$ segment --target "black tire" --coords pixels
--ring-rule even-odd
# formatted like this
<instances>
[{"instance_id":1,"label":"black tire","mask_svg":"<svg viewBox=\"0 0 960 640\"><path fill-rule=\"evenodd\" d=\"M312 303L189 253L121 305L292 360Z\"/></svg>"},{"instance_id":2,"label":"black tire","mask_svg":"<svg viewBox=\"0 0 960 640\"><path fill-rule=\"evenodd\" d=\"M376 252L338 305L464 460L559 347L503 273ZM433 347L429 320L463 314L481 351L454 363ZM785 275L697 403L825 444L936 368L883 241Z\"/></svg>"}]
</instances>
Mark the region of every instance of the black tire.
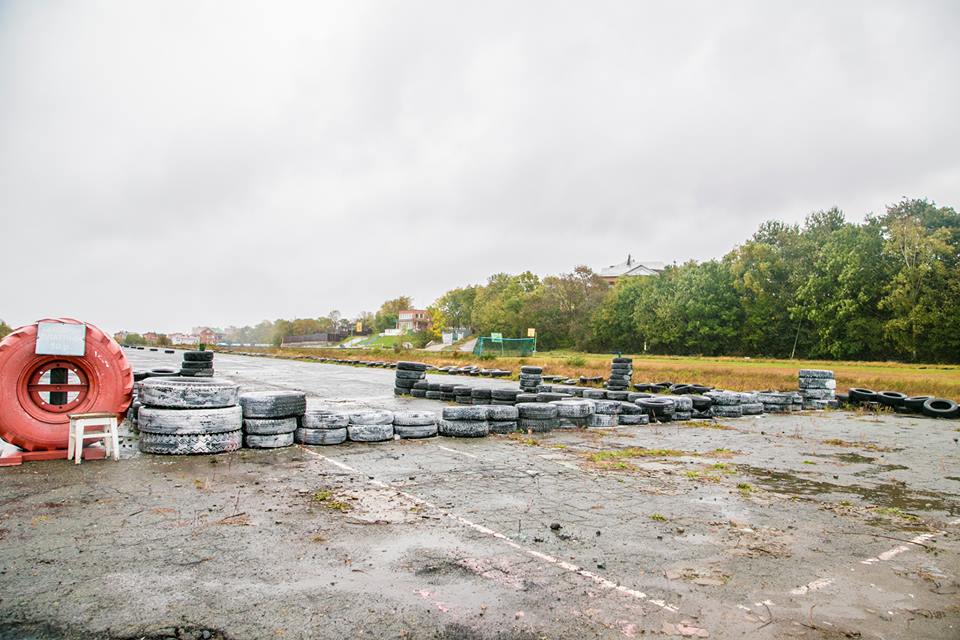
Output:
<instances>
[{"instance_id":1,"label":"black tire","mask_svg":"<svg viewBox=\"0 0 960 640\"><path fill-rule=\"evenodd\" d=\"M324 429L310 429L300 428L295 431L294 436L295 442L301 443L307 445L335 445L343 443L347 440L347 427L342 428Z\"/></svg>"},{"instance_id":2,"label":"black tire","mask_svg":"<svg viewBox=\"0 0 960 640\"><path fill-rule=\"evenodd\" d=\"M410 396L417 398L425 398L427 391L423 389L414 388L410 389Z\"/></svg>"},{"instance_id":3,"label":"black tire","mask_svg":"<svg viewBox=\"0 0 960 640\"><path fill-rule=\"evenodd\" d=\"M877 400L883 405L891 407L899 407L904 405L904 402L907 397L906 394L894 391L881 391L877 393Z\"/></svg>"},{"instance_id":4,"label":"black tire","mask_svg":"<svg viewBox=\"0 0 960 640\"><path fill-rule=\"evenodd\" d=\"M488 405L469 405L467 406L459 406L445 407L442 412L442 419L449 421L484 421L487 419Z\"/></svg>"},{"instance_id":5,"label":"black tire","mask_svg":"<svg viewBox=\"0 0 960 640\"><path fill-rule=\"evenodd\" d=\"M417 381L412 379L395 379L395 388L403 389L405 393L409 393L410 389L414 388Z\"/></svg>"},{"instance_id":6,"label":"black tire","mask_svg":"<svg viewBox=\"0 0 960 640\"><path fill-rule=\"evenodd\" d=\"M214 377L215 373L214 369L190 369L180 370L177 375L180 377L201 378L210 378Z\"/></svg>"},{"instance_id":7,"label":"black tire","mask_svg":"<svg viewBox=\"0 0 960 640\"><path fill-rule=\"evenodd\" d=\"M220 433L189 435L182 435L147 433L141 433L138 444L141 452L162 455L212 454L229 452L239 450L242 444L242 433L240 429L232 431Z\"/></svg>"},{"instance_id":8,"label":"black tire","mask_svg":"<svg viewBox=\"0 0 960 640\"><path fill-rule=\"evenodd\" d=\"M832 379L835 377L833 371L829 370L803 369L800 369L798 374L800 378L815 378Z\"/></svg>"},{"instance_id":9,"label":"black tire","mask_svg":"<svg viewBox=\"0 0 960 640\"><path fill-rule=\"evenodd\" d=\"M150 378L165 377L174 377L179 375L179 371L174 369L166 368L156 368L148 370L146 377L144 379Z\"/></svg>"},{"instance_id":10,"label":"black tire","mask_svg":"<svg viewBox=\"0 0 960 640\"><path fill-rule=\"evenodd\" d=\"M518 421L488 421L490 433L498 434L502 435L512 433L518 430Z\"/></svg>"},{"instance_id":11,"label":"black tire","mask_svg":"<svg viewBox=\"0 0 960 640\"><path fill-rule=\"evenodd\" d=\"M349 440L356 442L380 442L393 440L394 430L392 422L388 424L352 424L347 427L348 435Z\"/></svg>"},{"instance_id":12,"label":"black tire","mask_svg":"<svg viewBox=\"0 0 960 640\"><path fill-rule=\"evenodd\" d=\"M848 393L851 402L857 403L870 402L877 402L878 400L876 391L864 388L851 388Z\"/></svg>"},{"instance_id":13,"label":"black tire","mask_svg":"<svg viewBox=\"0 0 960 640\"><path fill-rule=\"evenodd\" d=\"M394 415L392 411L384 410L364 410L360 411L349 412L349 423L356 425L392 425L394 421Z\"/></svg>"},{"instance_id":14,"label":"black tire","mask_svg":"<svg viewBox=\"0 0 960 640\"><path fill-rule=\"evenodd\" d=\"M399 380L403 379L418 380L422 380L424 373L421 371L408 370L398 369L395 373L395 377Z\"/></svg>"},{"instance_id":15,"label":"black tire","mask_svg":"<svg viewBox=\"0 0 960 640\"><path fill-rule=\"evenodd\" d=\"M133 375L134 381L137 382L141 381L145 379L149 376L149 372L144 370L134 370Z\"/></svg>"},{"instance_id":16,"label":"black tire","mask_svg":"<svg viewBox=\"0 0 960 640\"><path fill-rule=\"evenodd\" d=\"M516 398L520 391L509 389L495 389L491 391L491 398L495 400L499 400L516 401Z\"/></svg>"},{"instance_id":17,"label":"black tire","mask_svg":"<svg viewBox=\"0 0 960 640\"><path fill-rule=\"evenodd\" d=\"M249 392L240 395L239 402L243 409L243 417L256 418L278 418L304 415L306 408L306 400L304 392L286 391L271 391Z\"/></svg>"},{"instance_id":18,"label":"black tire","mask_svg":"<svg viewBox=\"0 0 960 640\"><path fill-rule=\"evenodd\" d=\"M555 404L535 402L537 403L519 403L515 406L521 419L556 419L558 416L558 408Z\"/></svg>"},{"instance_id":19,"label":"black tire","mask_svg":"<svg viewBox=\"0 0 960 640\"><path fill-rule=\"evenodd\" d=\"M205 370L213 368L213 363L210 361L196 362L198 361L184 361L181 365L181 370Z\"/></svg>"},{"instance_id":20,"label":"black tire","mask_svg":"<svg viewBox=\"0 0 960 640\"><path fill-rule=\"evenodd\" d=\"M577 419L587 418L594 413L594 406L592 402L580 400L562 400L551 403L558 409L558 418Z\"/></svg>"},{"instance_id":21,"label":"black tire","mask_svg":"<svg viewBox=\"0 0 960 640\"><path fill-rule=\"evenodd\" d=\"M604 390L588 388L583 390L582 397L586 399L600 400L606 398L606 393Z\"/></svg>"},{"instance_id":22,"label":"black tire","mask_svg":"<svg viewBox=\"0 0 960 640\"><path fill-rule=\"evenodd\" d=\"M960 417L960 406L955 402L951 400L942 398L931 398L924 402L922 411L924 415L934 418L939 418L954 419Z\"/></svg>"},{"instance_id":23,"label":"black tire","mask_svg":"<svg viewBox=\"0 0 960 640\"><path fill-rule=\"evenodd\" d=\"M471 396L474 400L489 401L492 397L491 389L476 388L471 391Z\"/></svg>"},{"instance_id":24,"label":"black tire","mask_svg":"<svg viewBox=\"0 0 960 640\"><path fill-rule=\"evenodd\" d=\"M244 446L248 448L265 449L280 448L294 445L294 433L292 431L279 434L269 435L246 435L244 438Z\"/></svg>"},{"instance_id":25,"label":"black tire","mask_svg":"<svg viewBox=\"0 0 960 640\"><path fill-rule=\"evenodd\" d=\"M588 417L587 426L591 428L604 428L617 426L618 422L618 416L609 414L594 414Z\"/></svg>"},{"instance_id":26,"label":"black tire","mask_svg":"<svg viewBox=\"0 0 960 640\"><path fill-rule=\"evenodd\" d=\"M243 419L243 430L245 435L267 436L280 434L293 433L298 427L298 421L296 417L288 417L290 418L269 419L249 418Z\"/></svg>"},{"instance_id":27,"label":"black tire","mask_svg":"<svg viewBox=\"0 0 960 640\"><path fill-rule=\"evenodd\" d=\"M320 408L312 408L308 407L300 418L300 426L305 429L314 430L330 430L344 428L348 425L349 419L346 412Z\"/></svg>"},{"instance_id":28,"label":"black tire","mask_svg":"<svg viewBox=\"0 0 960 640\"><path fill-rule=\"evenodd\" d=\"M139 396L143 404L154 407L175 408L212 408L229 407L237 405L239 398L239 385L227 380L211 378L160 377L162 378L147 378L140 385Z\"/></svg>"},{"instance_id":29,"label":"black tire","mask_svg":"<svg viewBox=\"0 0 960 640\"><path fill-rule=\"evenodd\" d=\"M649 416L646 414L640 413L642 414L626 414L618 416L617 421L620 426L636 426L649 424Z\"/></svg>"},{"instance_id":30,"label":"black tire","mask_svg":"<svg viewBox=\"0 0 960 640\"><path fill-rule=\"evenodd\" d=\"M518 429L522 432L545 433L560 428L560 420L557 418L520 418L517 422Z\"/></svg>"},{"instance_id":31,"label":"black tire","mask_svg":"<svg viewBox=\"0 0 960 640\"><path fill-rule=\"evenodd\" d=\"M625 401L630 394L625 391L607 391L606 395L608 400Z\"/></svg>"},{"instance_id":32,"label":"black tire","mask_svg":"<svg viewBox=\"0 0 960 640\"><path fill-rule=\"evenodd\" d=\"M715 405L711 407L711 414L717 417L734 418L742 417L742 405Z\"/></svg>"},{"instance_id":33,"label":"black tire","mask_svg":"<svg viewBox=\"0 0 960 640\"><path fill-rule=\"evenodd\" d=\"M243 424L240 407L189 409L176 409L141 406L137 419L139 432L161 435L206 435L223 433L240 430Z\"/></svg>"},{"instance_id":34,"label":"black tire","mask_svg":"<svg viewBox=\"0 0 960 640\"><path fill-rule=\"evenodd\" d=\"M196 351L192 350L184 352L183 357L183 362L212 362L214 358L214 351Z\"/></svg>"},{"instance_id":35,"label":"black tire","mask_svg":"<svg viewBox=\"0 0 960 640\"><path fill-rule=\"evenodd\" d=\"M428 390L425 394L426 399L437 400L443 400L443 395L440 391L436 391Z\"/></svg>"},{"instance_id":36,"label":"black tire","mask_svg":"<svg viewBox=\"0 0 960 640\"><path fill-rule=\"evenodd\" d=\"M437 422L437 416L434 412L416 411L399 411L394 413L393 423L395 427L400 426L422 426L435 425Z\"/></svg>"},{"instance_id":37,"label":"black tire","mask_svg":"<svg viewBox=\"0 0 960 640\"><path fill-rule=\"evenodd\" d=\"M515 422L519 416L519 411L514 405L486 405L487 410L486 419L492 422Z\"/></svg>"},{"instance_id":38,"label":"black tire","mask_svg":"<svg viewBox=\"0 0 960 640\"><path fill-rule=\"evenodd\" d=\"M905 398L902 405L907 409L914 412L922 412L924 403L928 400L936 398L933 396L914 396ZM840 396L838 393L838 400Z\"/></svg>"},{"instance_id":39,"label":"black tire","mask_svg":"<svg viewBox=\"0 0 960 640\"><path fill-rule=\"evenodd\" d=\"M400 439L418 439L438 436L438 424L435 422L431 424L417 425L394 425L394 432Z\"/></svg>"},{"instance_id":40,"label":"black tire","mask_svg":"<svg viewBox=\"0 0 960 640\"><path fill-rule=\"evenodd\" d=\"M451 420L441 419L438 426L438 431L439 435L447 437L484 437L488 435L490 430L489 423L485 420Z\"/></svg>"},{"instance_id":41,"label":"black tire","mask_svg":"<svg viewBox=\"0 0 960 640\"><path fill-rule=\"evenodd\" d=\"M621 405L619 401L605 400L594 401L594 414L618 415L621 411Z\"/></svg>"},{"instance_id":42,"label":"black tire","mask_svg":"<svg viewBox=\"0 0 960 640\"><path fill-rule=\"evenodd\" d=\"M427 370L427 366L425 363L405 361L398 361L396 365L397 370L403 370L423 372Z\"/></svg>"},{"instance_id":43,"label":"black tire","mask_svg":"<svg viewBox=\"0 0 960 640\"><path fill-rule=\"evenodd\" d=\"M523 374L528 374L541 375L543 371L543 367L528 365L522 365L519 371Z\"/></svg>"}]
</instances>

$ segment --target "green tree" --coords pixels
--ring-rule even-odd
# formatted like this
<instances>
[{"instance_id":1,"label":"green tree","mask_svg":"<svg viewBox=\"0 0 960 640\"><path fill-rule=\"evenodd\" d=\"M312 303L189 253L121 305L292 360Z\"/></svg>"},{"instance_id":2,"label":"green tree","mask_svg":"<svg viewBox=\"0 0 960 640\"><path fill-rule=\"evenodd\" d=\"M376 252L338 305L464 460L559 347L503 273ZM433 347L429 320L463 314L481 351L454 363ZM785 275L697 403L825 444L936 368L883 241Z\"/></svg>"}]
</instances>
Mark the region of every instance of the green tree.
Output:
<instances>
[{"instance_id":1,"label":"green tree","mask_svg":"<svg viewBox=\"0 0 960 640\"><path fill-rule=\"evenodd\" d=\"M12 328L8 324L2 320L0 320L0 340L7 335L12 332Z\"/></svg>"},{"instance_id":2,"label":"green tree","mask_svg":"<svg viewBox=\"0 0 960 640\"><path fill-rule=\"evenodd\" d=\"M471 324L477 293L480 288L474 285L450 290L443 294L433 305L442 315L445 327L456 328L469 328Z\"/></svg>"},{"instance_id":3,"label":"green tree","mask_svg":"<svg viewBox=\"0 0 960 640\"><path fill-rule=\"evenodd\" d=\"M407 310L412 308L413 304L412 298L408 296L400 296L384 302L374 317L373 326L376 331L381 332L387 329L396 328L400 310Z\"/></svg>"},{"instance_id":4,"label":"green tree","mask_svg":"<svg viewBox=\"0 0 960 640\"><path fill-rule=\"evenodd\" d=\"M594 313L591 321L592 333L591 347L596 350L641 353L644 349L645 341L639 325L635 320L635 313L652 285L653 277L630 277L618 279L605 295L603 300Z\"/></svg>"}]
</instances>

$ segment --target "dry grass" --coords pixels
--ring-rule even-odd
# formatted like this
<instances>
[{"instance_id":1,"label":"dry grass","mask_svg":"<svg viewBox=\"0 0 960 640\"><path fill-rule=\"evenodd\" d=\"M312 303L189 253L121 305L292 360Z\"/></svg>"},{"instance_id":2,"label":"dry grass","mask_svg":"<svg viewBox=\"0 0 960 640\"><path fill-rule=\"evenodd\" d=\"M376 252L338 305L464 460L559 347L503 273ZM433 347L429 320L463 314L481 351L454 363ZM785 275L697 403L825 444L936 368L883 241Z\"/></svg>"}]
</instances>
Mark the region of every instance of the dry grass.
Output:
<instances>
[{"instance_id":1,"label":"dry grass","mask_svg":"<svg viewBox=\"0 0 960 640\"><path fill-rule=\"evenodd\" d=\"M838 381L838 392L852 387L864 387L876 390L894 390L913 395L934 395L951 398L960 398L960 366L874 362L757 359L743 358L660 356L633 356L634 382L656 381L691 382L735 390L781 389L790 390L797 388L797 371L801 368L833 369ZM611 355L550 352L524 358L509 357L481 360L472 354L457 352L396 351L383 349L308 349L241 348L236 351L259 352L285 358L312 356L388 361L415 360L441 366L474 364L485 367L512 370L516 376L522 364L543 366L546 374L570 377L608 375Z\"/></svg>"}]
</instances>

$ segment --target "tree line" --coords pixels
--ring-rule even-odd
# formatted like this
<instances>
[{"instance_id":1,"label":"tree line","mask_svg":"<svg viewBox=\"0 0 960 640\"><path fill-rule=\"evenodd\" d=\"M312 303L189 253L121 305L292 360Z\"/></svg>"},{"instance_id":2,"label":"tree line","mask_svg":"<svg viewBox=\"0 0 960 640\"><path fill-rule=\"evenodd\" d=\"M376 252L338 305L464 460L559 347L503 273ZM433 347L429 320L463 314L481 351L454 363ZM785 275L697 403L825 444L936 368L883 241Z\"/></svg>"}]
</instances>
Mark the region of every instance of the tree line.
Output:
<instances>
[{"instance_id":1,"label":"tree line","mask_svg":"<svg viewBox=\"0 0 960 640\"><path fill-rule=\"evenodd\" d=\"M655 276L620 278L612 287L586 266L567 273L542 278L530 272L493 274L485 284L459 287L446 292L430 305L431 330L410 340L418 346L439 336L444 328L467 328L479 336L497 332L507 337L526 337L528 328L537 328L538 349L690 355L751 356L960 362L960 217L955 210L921 199L905 199L860 222L849 222L838 208L813 212L800 225L771 220L762 224L753 236L719 259L671 265ZM265 321L256 327L227 328L228 339L239 342L280 344L286 335L304 335L337 327L352 331L357 321L377 332L396 326L398 311L414 307L411 297L401 296L383 303L376 313L365 312L352 320L342 320L336 311L322 319Z\"/></svg>"}]
</instances>

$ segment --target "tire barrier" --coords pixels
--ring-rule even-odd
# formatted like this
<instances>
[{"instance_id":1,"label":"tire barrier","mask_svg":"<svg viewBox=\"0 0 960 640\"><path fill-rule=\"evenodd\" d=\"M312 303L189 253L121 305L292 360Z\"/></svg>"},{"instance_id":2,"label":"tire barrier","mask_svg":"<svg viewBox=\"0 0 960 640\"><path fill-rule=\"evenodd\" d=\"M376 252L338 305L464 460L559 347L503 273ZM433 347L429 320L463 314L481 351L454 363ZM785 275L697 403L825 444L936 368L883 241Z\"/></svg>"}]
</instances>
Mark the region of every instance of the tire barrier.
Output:
<instances>
[{"instance_id":1,"label":"tire barrier","mask_svg":"<svg viewBox=\"0 0 960 640\"><path fill-rule=\"evenodd\" d=\"M799 393L802 399L802 408L806 410L820 410L828 408L833 408L838 406L835 395L836 383L833 370L799 369Z\"/></svg>"},{"instance_id":2,"label":"tire barrier","mask_svg":"<svg viewBox=\"0 0 960 640\"><path fill-rule=\"evenodd\" d=\"M200 350L184 352L179 375L183 377L213 377L215 373L213 363L214 355L213 351Z\"/></svg>"},{"instance_id":3,"label":"tire barrier","mask_svg":"<svg viewBox=\"0 0 960 640\"><path fill-rule=\"evenodd\" d=\"M295 441L295 433L301 424L301 420L306 412L306 400L304 392L285 390L281 391L265 391L245 393L239 396L239 403L242 409L243 419L244 446L248 448L279 448L293 445Z\"/></svg>"},{"instance_id":4,"label":"tire barrier","mask_svg":"<svg viewBox=\"0 0 960 640\"><path fill-rule=\"evenodd\" d=\"M611 372L605 386L608 390L619 391L624 391L629 388L632 383L632 377L633 371L631 358L621 357L614 357L611 363Z\"/></svg>"},{"instance_id":5,"label":"tire barrier","mask_svg":"<svg viewBox=\"0 0 960 640\"><path fill-rule=\"evenodd\" d=\"M0 434L5 441L28 451L48 451L68 448L69 413L106 412L116 414L121 420L132 402L133 372L120 346L109 336L96 327L73 319L44 319L16 329L0 341ZM83 326L82 355L37 355L36 350L40 324L55 325Z\"/></svg>"},{"instance_id":6,"label":"tire barrier","mask_svg":"<svg viewBox=\"0 0 960 640\"><path fill-rule=\"evenodd\" d=\"M139 448L141 452L165 455L214 454L235 451L242 446L243 411L238 404L239 385L230 381L213 378L203 378L158 376L147 378L137 383L139 408L136 425L140 433Z\"/></svg>"}]
</instances>

